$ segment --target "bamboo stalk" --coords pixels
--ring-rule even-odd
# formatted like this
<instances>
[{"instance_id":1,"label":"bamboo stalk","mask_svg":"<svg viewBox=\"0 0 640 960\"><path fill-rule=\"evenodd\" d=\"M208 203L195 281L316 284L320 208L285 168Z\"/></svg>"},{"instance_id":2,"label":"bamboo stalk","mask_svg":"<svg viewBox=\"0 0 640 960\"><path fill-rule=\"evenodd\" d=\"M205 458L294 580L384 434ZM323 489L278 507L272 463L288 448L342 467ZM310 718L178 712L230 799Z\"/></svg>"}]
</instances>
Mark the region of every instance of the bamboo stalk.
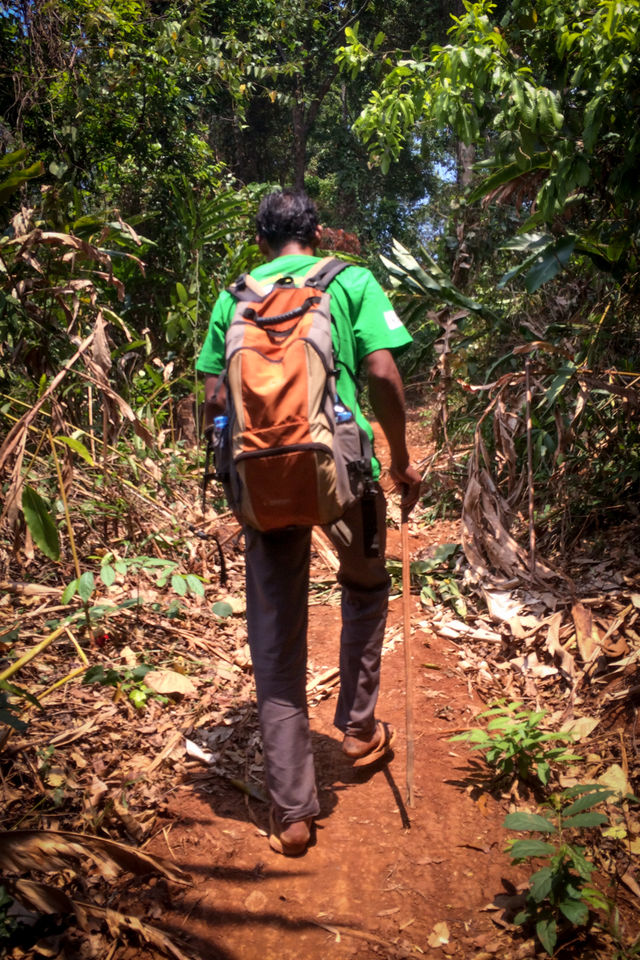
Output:
<instances>
[{"instance_id":1,"label":"bamboo stalk","mask_svg":"<svg viewBox=\"0 0 640 960\"><path fill-rule=\"evenodd\" d=\"M33 659L40 653L64 632L66 631L66 624L58 628L15 661L5 670L0 675L0 681L6 680L12 676Z\"/></svg>"},{"instance_id":2,"label":"bamboo stalk","mask_svg":"<svg viewBox=\"0 0 640 960\"><path fill-rule=\"evenodd\" d=\"M55 442L50 428L46 428L50 440L53 457L57 475L61 498L65 515L66 526L76 574L76 578L79 580L81 576L80 566L69 509L67 497L59 461L55 448ZM88 609L88 603L83 600L83 607L86 624L89 636L93 637L93 631Z\"/></svg>"},{"instance_id":3,"label":"bamboo stalk","mask_svg":"<svg viewBox=\"0 0 640 960\"><path fill-rule=\"evenodd\" d=\"M88 386L88 413L89 433L91 454L95 464L96 461L96 453L94 428L93 405L93 387L91 383Z\"/></svg>"},{"instance_id":4,"label":"bamboo stalk","mask_svg":"<svg viewBox=\"0 0 640 960\"><path fill-rule=\"evenodd\" d=\"M76 677L86 671L86 665L74 669L64 677L57 681L38 695L38 699L41 700L57 689Z\"/></svg>"},{"instance_id":5,"label":"bamboo stalk","mask_svg":"<svg viewBox=\"0 0 640 960\"><path fill-rule=\"evenodd\" d=\"M75 648L81 660L85 666L89 666L89 662L85 654L71 630L67 626L66 631L68 636Z\"/></svg>"},{"instance_id":6,"label":"bamboo stalk","mask_svg":"<svg viewBox=\"0 0 640 960\"><path fill-rule=\"evenodd\" d=\"M528 503L529 525L529 563L531 576L535 578L536 568L536 545L534 519L534 493L533 470L532 431L532 420L531 407L532 395L530 375L530 359L528 355L525 359L526 406L527 461L528 465Z\"/></svg>"}]
</instances>

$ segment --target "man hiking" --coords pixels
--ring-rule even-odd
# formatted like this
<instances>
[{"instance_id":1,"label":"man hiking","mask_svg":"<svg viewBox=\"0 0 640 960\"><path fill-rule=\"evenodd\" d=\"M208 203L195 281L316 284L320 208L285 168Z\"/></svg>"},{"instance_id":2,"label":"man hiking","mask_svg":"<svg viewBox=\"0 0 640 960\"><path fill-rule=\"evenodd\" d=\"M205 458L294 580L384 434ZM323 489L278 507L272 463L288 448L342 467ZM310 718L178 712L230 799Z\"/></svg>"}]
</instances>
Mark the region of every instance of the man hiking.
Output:
<instances>
[{"instance_id":1,"label":"man hiking","mask_svg":"<svg viewBox=\"0 0 640 960\"><path fill-rule=\"evenodd\" d=\"M254 671L265 764L266 785L271 802L269 840L272 849L289 857L304 853L310 841L313 822L320 812L317 793L306 697L308 597L311 526L292 526L263 532L245 523L246 594L248 637ZM342 750L358 767L379 760L390 750L396 731L375 717L390 581L385 565L385 498L377 483L379 463L374 459L368 515L359 500L337 521L325 528L339 558L338 580L342 590L342 629L340 643L340 688L334 722L343 735ZM410 464L405 435L405 409L402 382L392 354L407 347L412 340L370 270L350 265L335 276L329 286L337 395L373 441L372 430L358 406L356 379L361 364L367 377L370 404L390 446L390 475L402 493L402 509L410 511L419 497L420 476ZM269 194L261 202L256 220L258 245L266 261L250 274L263 288L283 277L298 279L312 273L322 233L314 203L303 193L285 190ZM225 290L217 300L196 368L205 374L205 425L211 425L214 417L225 412L225 395L218 379L225 366L225 336L236 310L236 299ZM371 519L377 528L372 538Z\"/></svg>"}]
</instances>

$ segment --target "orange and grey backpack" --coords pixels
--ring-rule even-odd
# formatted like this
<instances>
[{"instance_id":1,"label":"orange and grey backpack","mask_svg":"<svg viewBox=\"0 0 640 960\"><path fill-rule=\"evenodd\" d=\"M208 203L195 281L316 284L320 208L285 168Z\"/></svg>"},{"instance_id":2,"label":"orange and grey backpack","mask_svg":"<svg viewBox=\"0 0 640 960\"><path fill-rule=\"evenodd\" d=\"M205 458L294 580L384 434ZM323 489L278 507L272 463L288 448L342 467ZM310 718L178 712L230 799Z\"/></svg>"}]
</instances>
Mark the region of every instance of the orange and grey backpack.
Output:
<instances>
[{"instance_id":1,"label":"orange and grey backpack","mask_svg":"<svg viewBox=\"0 0 640 960\"><path fill-rule=\"evenodd\" d=\"M291 526L328 525L336 520L371 488L371 449L369 438L357 423L353 412L344 406L337 395L329 284L349 263L332 258L318 262L302 279L284 275L266 286L243 274L227 289L238 302L225 341L226 416L215 418L212 440L217 479L222 481L229 506L241 521L263 532Z\"/></svg>"}]
</instances>

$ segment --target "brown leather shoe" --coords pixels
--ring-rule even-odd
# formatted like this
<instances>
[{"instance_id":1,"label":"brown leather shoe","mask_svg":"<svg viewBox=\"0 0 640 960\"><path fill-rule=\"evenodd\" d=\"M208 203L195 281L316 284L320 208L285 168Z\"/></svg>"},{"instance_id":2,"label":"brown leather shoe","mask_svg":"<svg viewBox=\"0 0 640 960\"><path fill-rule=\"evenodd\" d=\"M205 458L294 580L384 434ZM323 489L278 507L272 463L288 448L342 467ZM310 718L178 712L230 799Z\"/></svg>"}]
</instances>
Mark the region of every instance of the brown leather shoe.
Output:
<instances>
[{"instance_id":1,"label":"brown leather shoe","mask_svg":"<svg viewBox=\"0 0 640 960\"><path fill-rule=\"evenodd\" d=\"M365 739L349 735L345 735L342 746L343 753L350 759L354 761L354 768L375 763L391 751L396 738L396 730L389 724L381 721L377 721L375 732L371 738Z\"/></svg>"},{"instance_id":2,"label":"brown leather shoe","mask_svg":"<svg viewBox=\"0 0 640 960\"><path fill-rule=\"evenodd\" d=\"M298 856L305 853L311 838L311 828L313 820L311 817L285 825L278 822L274 811L271 807L269 815L269 846L276 852L288 856Z\"/></svg>"}]
</instances>

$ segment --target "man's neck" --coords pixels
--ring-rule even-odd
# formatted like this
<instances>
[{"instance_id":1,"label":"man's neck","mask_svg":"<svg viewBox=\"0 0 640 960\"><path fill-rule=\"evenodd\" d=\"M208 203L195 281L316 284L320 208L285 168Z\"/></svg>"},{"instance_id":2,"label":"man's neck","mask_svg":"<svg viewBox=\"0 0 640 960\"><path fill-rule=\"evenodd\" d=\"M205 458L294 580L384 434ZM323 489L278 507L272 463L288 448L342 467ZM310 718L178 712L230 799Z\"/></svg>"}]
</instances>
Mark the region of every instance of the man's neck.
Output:
<instances>
[{"instance_id":1,"label":"man's neck","mask_svg":"<svg viewBox=\"0 0 640 960\"><path fill-rule=\"evenodd\" d=\"M291 241L282 246L278 252L272 252L272 254L269 258L269 260L288 255L296 255L315 256L315 248L309 245L300 244L298 241Z\"/></svg>"}]
</instances>

